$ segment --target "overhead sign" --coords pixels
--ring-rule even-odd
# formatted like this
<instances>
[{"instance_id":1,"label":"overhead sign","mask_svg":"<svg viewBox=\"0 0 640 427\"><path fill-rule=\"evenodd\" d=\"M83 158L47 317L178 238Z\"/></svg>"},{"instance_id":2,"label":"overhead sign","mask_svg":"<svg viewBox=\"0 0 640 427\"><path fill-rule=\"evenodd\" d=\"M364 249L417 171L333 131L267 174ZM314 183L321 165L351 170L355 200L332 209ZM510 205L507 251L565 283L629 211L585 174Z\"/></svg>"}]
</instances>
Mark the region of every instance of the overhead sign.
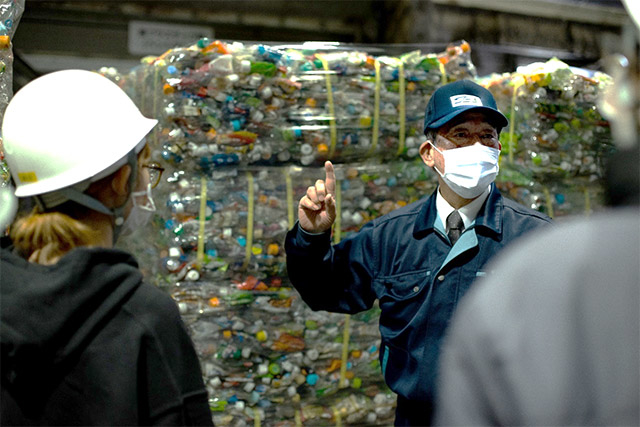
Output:
<instances>
[{"instance_id":1,"label":"overhead sign","mask_svg":"<svg viewBox=\"0 0 640 427\"><path fill-rule=\"evenodd\" d=\"M159 55L170 49L175 47L192 45L200 39L205 37L210 38L214 37L212 28L204 26L199 26L175 24L141 21L130 21L128 29L128 48L130 53L136 55Z\"/></svg>"}]
</instances>

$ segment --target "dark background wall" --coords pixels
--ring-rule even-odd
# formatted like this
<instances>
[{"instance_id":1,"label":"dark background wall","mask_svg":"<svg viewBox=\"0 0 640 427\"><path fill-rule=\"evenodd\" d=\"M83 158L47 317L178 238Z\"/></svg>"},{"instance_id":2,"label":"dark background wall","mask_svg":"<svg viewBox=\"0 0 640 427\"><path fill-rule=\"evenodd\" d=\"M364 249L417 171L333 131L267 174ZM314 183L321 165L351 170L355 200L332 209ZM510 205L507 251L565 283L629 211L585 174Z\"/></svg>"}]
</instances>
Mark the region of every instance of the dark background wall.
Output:
<instances>
[{"instance_id":1,"label":"dark background wall","mask_svg":"<svg viewBox=\"0 0 640 427\"><path fill-rule=\"evenodd\" d=\"M130 50L130 24L135 21L206 28L214 38L225 40L276 42L330 41L353 44L366 44L371 50L376 46L396 52L419 48L429 51L441 50L448 42L464 39L472 45L472 58L480 74L513 71L517 65L558 57L571 65L600 68L603 57L619 49L623 32L628 31L629 19L619 0L335 0L277 1L273 0L192 1L48 1L26 0L24 12L13 41L15 57L14 85L16 89L39 74L58 69L72 67L94 69L104 66L126 69L136 65L144 54ZM148 54L159 55L163 51L149 51Z\"/></svg>"}]
</instances>

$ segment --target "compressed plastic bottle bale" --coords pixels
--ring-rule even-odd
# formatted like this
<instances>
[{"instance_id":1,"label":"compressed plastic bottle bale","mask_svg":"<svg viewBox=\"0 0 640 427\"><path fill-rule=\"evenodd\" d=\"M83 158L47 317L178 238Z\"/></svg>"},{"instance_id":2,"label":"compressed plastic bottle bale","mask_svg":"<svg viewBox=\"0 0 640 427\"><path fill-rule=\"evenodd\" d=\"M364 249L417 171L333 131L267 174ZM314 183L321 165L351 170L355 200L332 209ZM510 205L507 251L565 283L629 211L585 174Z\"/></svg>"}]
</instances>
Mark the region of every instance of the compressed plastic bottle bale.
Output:
<instances>
[{"instance_id":1,"label":"compressed plastic bottle bale","mask_svg":"<svg viewBox=\"0 0 640 427\"><path fill-rule=\"evenodd\" d=\"M410 52L396 57L386 56L376 57L363 51L305 44L284 47L202 40L191 46L172 49L157 58L147 58L127 79L130 92L143 112L161 120L163 129L156 135L166 160L190 169L196 167L206 170L231 165L269 165L280 164L321 165L327 158L339 163L370 158L414 158L419 154L411 138L421 137L424 108L428 98L437 87L449 81L475 77L475 68L471 62L469 44L465 42L454 43L441 53Z\"/></svg>"},{"instance_id":2,"label":"compressed plastic bottle bale","mask_svg":"<svg viewBox=\"0 0 640 427\"><path fill-rule=\"evenodd\" d=\"M4 112L9 102L13 95L13 62L12 39L20 20L25 7L25 0L14 0L9 2L3 2L0 6L0 123L4 116Z\"/></svg>"},{"instance_id":3,"label":"compressed plastic bottle bale","mask_svg":"<svg viewBox=\"0 0 640 427\"><path fill-rule=\"evenodd\" d=\"M552 59L544 63L535 63L525 67L519 67L517 71L488 79L483 82L493 93L502 111L507 112L511 125L501 133L502 151L506 161L518 164L532 170L536 181L553 181L576 177L584 177L594 180L602 180L605 160L614 150L609 124L600 114L597 107L597 99L611 82L611 78L602 73L572 68L557 59Z\"/></svg>"},{"instance_id":4,"label":"compressed plastic bottle bale","mask_svg":"<svg viewBox=\"0 0 640 427\"><path fill-rule=\"evenodd\" d=\"M147 58L133 71L120 75L111 73L144 111L162 122L151 137L152 158L167 167L161 183L153 192L158 209L151 224L139 233L139 239L128 242L150 280L165 289L176 301L198 351L217 425L245 425L259 420L265 424L360 425L388 425L393 422L395 397L387 388L379 368L379 307L351 316L310 310L288 282L283 244L285 233L295 224L298 202L308 188L325 175L321 163L329 157L335 164L339 216L332 235L334 242L357 231L367 222L433 193L438 179L416 155L423 140L422 123L427 99L439 85L459 78L476 78L468 43L454 43L442 53L426 53L416 50L399 55L373 55L362 49L338 47L331 52L316 45L277 46L202 40L189 47L174 48L159 57ZM511 113L515 77L492 82L501 110L509 114L515 129L503 129L503 139L516 134L518 145L502 140L501 170L496 183L503 195L559 218L598 209L599 189L591 161L599 148L588 144L590 132L606 134L606 128L589 108L568 118L578 106L590 106L599 89L589 80L580 81L564 69L541 76L532 72L517 94L515 107ZM570 146L560 144L552 150L540 140L555 133L557 141L573 138ZM564 125L583 130L569 135Z\"/></svg>"}]
</instances>

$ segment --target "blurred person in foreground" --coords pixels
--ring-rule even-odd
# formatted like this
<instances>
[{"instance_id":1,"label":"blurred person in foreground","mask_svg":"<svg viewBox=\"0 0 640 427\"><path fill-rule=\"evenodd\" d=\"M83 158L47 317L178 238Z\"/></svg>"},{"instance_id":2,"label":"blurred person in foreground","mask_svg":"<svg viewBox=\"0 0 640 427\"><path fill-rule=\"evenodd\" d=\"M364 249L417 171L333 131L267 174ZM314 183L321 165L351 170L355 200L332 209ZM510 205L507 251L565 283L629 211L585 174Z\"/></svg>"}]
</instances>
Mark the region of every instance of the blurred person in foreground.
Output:
<instances>
[{"instance_id":1,"label":"blurred person in foreground","mask_svg":"<svg viewBox=\"0 0 640 427\"><path fill-rule=\"evenodd\" d=\"M99 74L78 70L64 70L37 78L18 91L7 107L2 126L5 154L19 197L33 197L38 208L10 224L9 238L2 238L0 280L1 402L0 425L213 425L198 358L173 300L159 289L145 283L132 255L112 248L117 237L142 225L155 208L150 188L159 181L160 166L150 162L150 152L145 138L158 121L145 118L120 87Z\"/></svg>"},{"instance_id":2,"label":"blurred person in foreground","mask_svg":"<svg viewBox=\"0 0 640 427\"><path fill-rule=\"evenodd\" d=\"M614 168L633 163L627 173L636 175L635 193L621 198L619 187L614 192L624 204L591 218L567 222L520 241L490 266L494 274L477 284L461 303L446 337L442 353L436 421L437 425L538 425L543 426L578 425L640 425L640 210L638 206L638 150L619 154L611 164Z\"/></svg>"},{"instance_id":3,"label":"blurred person in foreground","mask_svg":"<svg viewBox=\"0 0 640 427\"><path fill-rule=\"evenodd\" d=\"M424 130L426 139L419 149L423 162L438 174L438 188L432 195L369 222L357 233L335 245L331 246L331 228L336 217L335 194L336 181L332 163L325 163L325 180L318 180L299 202L298 221L286 237L287 268L291 281L311 309L347 313L355 313L370 309L377 299L381 310L379 323L381 332L380 361L385 381L398 396L395 425L430 425L435 393L435 380L440 341L459 300L477 277L485 273L485 262L520 236L550 222L549 217L502 197L493 182L497 174L500 149L499 134L508 121L497 109L494 98L488 90L468 80L461 80L437 88L426 107Z\"/></svg>"},{"instance_id":4,"label":"blurred person in foreground","mask_svg":"<svg viewBox=\"0 0 640 427\"><path fill-rule=\"evenodd\" d=\"M480 281L460 304L443 345L436 416L437 425L523 425L556 426L576 425L639 426L640 421L640 157L638 152L636 103L630 111L611 114L612 128L624 126L615 133L630 136L616 140L620 150L609 159L605 183L607 210L587 218L572 219L553 228L528 236L494 259L489 266L493 273ZM617 80L611 93L625 101L627 92L621 80Z\"/></svg>"}]
</instances>

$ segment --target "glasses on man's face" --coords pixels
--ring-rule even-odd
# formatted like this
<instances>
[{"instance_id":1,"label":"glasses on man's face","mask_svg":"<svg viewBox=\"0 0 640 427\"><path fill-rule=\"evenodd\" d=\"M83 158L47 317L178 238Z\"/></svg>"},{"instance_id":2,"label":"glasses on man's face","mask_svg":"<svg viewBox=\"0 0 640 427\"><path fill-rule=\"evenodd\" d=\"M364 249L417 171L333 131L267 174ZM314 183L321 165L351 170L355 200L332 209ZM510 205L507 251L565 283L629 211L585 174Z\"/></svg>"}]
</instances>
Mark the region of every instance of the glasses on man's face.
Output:
<instances>
[{"instance_id":1,"label":"glasses on man's face","mask_svg":"<svg viewBox=\"0 0 640 427\"><path fill-rule=\"evenodd\" d=\"M142 164L142 167L148 170L151 188L155 188L159 184L164 168L157 163L153 162L152 163Z\"/></svg>"},{"instance_id":2,"label":"glasses on man's face","mask_svg":"<svg viewBox=\"0 0 640 427\"><path fill-rule=\"evenodd\" d=\"M467 131L458 131L451 132L441 136L448 141L455 145L455 148L468 146L479 142L483 145L491 147L497 146L499 143L499 139L496 132L489 132L471 133Z\"/></svg>"}]
</instances>

